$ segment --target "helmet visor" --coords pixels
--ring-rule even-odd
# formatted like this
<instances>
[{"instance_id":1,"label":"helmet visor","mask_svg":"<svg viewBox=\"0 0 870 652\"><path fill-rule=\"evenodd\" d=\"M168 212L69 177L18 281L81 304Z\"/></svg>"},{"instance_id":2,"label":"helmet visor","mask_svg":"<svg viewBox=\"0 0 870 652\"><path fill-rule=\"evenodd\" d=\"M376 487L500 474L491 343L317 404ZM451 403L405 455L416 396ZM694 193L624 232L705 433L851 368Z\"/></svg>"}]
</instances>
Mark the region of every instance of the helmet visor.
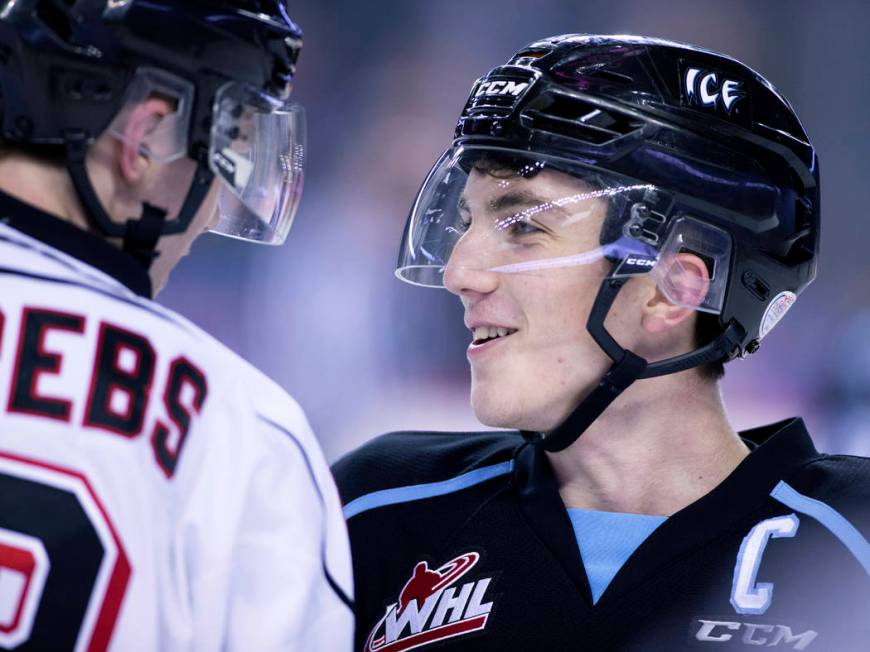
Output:
<instances>
[{"instance_id":1,"label":"helmet visor","mask_svg":"<svg viewBox=\"0 0 870 652\"><path fill-rule=\"evenodd\" d=\"M267 244L281 244L286 238L298 205L303 183L303 165L305 138L305 115L301 106L272 96L245 84L234 82L223 87L216 96L209 158L211 169L222 182L219 203L219 220L211 231L224 235Z\"/></svg>"},{"instance_id":2,"label":"helmet visor","mask_svg":"<svg viewBox=\"0 0 870 652\"><path fill-rule=\"evenodd\" d=\"M680 209L674 196L661 188L561 158L497 147L459 147L449 150L435 166L418 194L406 227L396 271L401 280L423 286L442 287L450 274L470 273L540 275L565 274L600 279L651 274L672 302L711 312L720 311L730 252L729 235ZM707 274L693 274L681 254L693 252L703 260Z\"/></svg>"}]
</instances>

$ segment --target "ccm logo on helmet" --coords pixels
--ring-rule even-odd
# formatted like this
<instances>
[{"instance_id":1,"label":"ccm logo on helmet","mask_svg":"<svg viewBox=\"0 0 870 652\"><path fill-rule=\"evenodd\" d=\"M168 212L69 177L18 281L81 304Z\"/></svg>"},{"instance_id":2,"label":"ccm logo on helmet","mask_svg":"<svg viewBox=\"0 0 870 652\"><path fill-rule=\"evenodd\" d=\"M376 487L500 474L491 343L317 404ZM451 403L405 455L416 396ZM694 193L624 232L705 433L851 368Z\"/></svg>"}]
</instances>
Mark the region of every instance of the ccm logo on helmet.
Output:
<instances>
[{"instance_id":1,"label":"ccm logo on helmet","mask_svg":"<svg viewBox=\"0 0 870 652\"><path fill-rule=\"evenodd\" d=\"M704 106L716 106L719 100L729 115L733 107L745 94L743 87L743 82L731 79L724 79L720 82L717 73L692 67L687 69L684 79L685 95L689 104L698 103Z\"/></svg>"},{"instance_id":2,"label":"ccm logo on helmet","mask_svg":"<svg viewBox=\"0 0 870 652\"><path fill-rule=\"evenodd\" d=\"M653 267L656 263L655 259L638 258L632 257L628 257L625 262L626 265L635 265L643 267Z\"/></svg>"},{"instance_id":3,"label":"ccm logo on helmet","mask_svg":"<svg viewBox=\"0 0 870 652\"><path fill-rule=\"evenodd\" d=\"M517 82L505 80L498 80L496 81L490 81L482 82L475 93L475 97L496 95L503 96L508 95L517 97L529 86L529 82Z\"/></svg>"}]
</instances>

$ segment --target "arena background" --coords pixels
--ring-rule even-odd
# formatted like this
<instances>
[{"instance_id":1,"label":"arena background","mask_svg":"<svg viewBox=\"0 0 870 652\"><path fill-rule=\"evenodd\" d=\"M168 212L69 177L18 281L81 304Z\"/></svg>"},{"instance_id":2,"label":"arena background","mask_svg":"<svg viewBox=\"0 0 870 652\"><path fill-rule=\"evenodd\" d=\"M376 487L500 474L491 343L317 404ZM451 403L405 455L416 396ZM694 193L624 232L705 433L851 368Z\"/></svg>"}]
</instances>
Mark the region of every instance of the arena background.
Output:
<instances>
[{"instance_id":1,"label":"arena background","mask_svg":"<svg viewBox=\"0 0 870 652\"><path fill-rule=\"evenodd\" d=\"M427 170L448 143L459 112L473 81L526 43L545 36L569 32L643 34L699 44L735 56L771 79L793 104L820 154L822 180L823 233L820 275L754 357L729 364L723 390L733 422L740 428L801 413L806 418L820 450L870 454L870 179L870 84L868 80L870 4L863 0L747 0L743 1L511 0L310 0L291 4L292 14L306 32L294 97L307 108L309 126L307 176L301 207L287 243L281 249L256 246L208 235L176 271L160 301L188 316L279 382L303 404L330 460L384 431L396 429L458 429L479 427L467 403L468 375L464 351L469 339L458 300L444 291L415 288L395 280L393 271L399 239L410 204Z\"/></svg>"}]
</instances>

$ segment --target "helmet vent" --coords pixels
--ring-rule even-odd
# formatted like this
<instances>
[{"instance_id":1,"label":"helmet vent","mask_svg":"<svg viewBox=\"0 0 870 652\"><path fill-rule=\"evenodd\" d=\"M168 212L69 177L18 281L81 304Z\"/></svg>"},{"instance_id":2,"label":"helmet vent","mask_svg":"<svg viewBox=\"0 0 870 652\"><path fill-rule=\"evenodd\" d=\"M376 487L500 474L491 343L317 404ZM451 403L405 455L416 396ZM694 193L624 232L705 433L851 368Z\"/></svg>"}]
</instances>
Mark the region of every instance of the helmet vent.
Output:
<instances>
[{"instance_id":1,"label":"helmet vent","mask_svg":"<svg viewBox=\"0 0 870 652\"><path fill-rule=\"evenodd\" d=\"M630 117L574 97L555 93L547 93L530 104L524 114L533 121L532 128L563 135L596 145L602 145L640 129L643 123Z\"/></svg>"},{"instance_id":2,"label":"helmet vent","mask_svg":"<svg viewBox=\"0 0 870 652\"><path fill-rule=\"evenodd\" d=\"M525 50L518 53L509 63L509 65L524 66L530 66L537 60L549 54L550 50Z\"/></svg>"}]
</instances>

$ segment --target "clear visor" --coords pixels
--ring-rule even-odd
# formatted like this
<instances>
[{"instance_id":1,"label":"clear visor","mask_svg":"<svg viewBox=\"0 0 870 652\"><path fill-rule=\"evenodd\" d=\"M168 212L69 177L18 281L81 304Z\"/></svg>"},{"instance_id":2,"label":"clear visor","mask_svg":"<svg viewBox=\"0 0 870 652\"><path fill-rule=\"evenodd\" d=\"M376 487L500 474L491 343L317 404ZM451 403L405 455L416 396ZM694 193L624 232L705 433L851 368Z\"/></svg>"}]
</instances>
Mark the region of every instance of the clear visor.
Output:
<instances>
[{"instance_id":1,"label":"clear visor","mask_svg":"<svg viewBox=\"0 0 870 652\"><path fill-rule=\"evenodd\" d=\"M216 96L209 158L212 171L223 181L219 201L219 220L211 231L224 235L269 244L283 244L291 225L302 192L305 137L305 114L301 106L271 96L241 83L230 83L223 87Z\"/></svg>"},{"instance_id":2,"label":"clear visor","mask_svg":"<svg viewBox=\"0 0 870 652\"><path fill-rule=\"evenodd\" d=\"M280 244L285 240L297 208L302 189L305 136L305 116L302 107L238 82L231 82L222 87L215 96L209 156L209 166L221 183L219 199L219 219L212 231L224 235L267 244ZM116 138L137 146L142 154L159 163L168 163L188 155L194 86L188 81L162 70L145 67L138 69L127 91L122 109L108 129ZM171 102L173 110L154 123L135 125L137 108L155 97Z\"/></svg>"},{"instance_id":3,"label":"clear visor","mask_svg":"<svg viewBox=\"0 0 870 652\"><path fill-rule=\"evenodd\" d=\"M581 166L573 161L510 149L487 147L461 147L449 150L434 167L418 195L406 227L396 271L398 278L413 284L431 287L462 283L463 274L546 275L564 274L591 279L650 275L672 303L715 314L721 310L731 249L731 236L680 206L672 194L657 186L622 178L597 168Z\"/></svg>"}]
</instances>

